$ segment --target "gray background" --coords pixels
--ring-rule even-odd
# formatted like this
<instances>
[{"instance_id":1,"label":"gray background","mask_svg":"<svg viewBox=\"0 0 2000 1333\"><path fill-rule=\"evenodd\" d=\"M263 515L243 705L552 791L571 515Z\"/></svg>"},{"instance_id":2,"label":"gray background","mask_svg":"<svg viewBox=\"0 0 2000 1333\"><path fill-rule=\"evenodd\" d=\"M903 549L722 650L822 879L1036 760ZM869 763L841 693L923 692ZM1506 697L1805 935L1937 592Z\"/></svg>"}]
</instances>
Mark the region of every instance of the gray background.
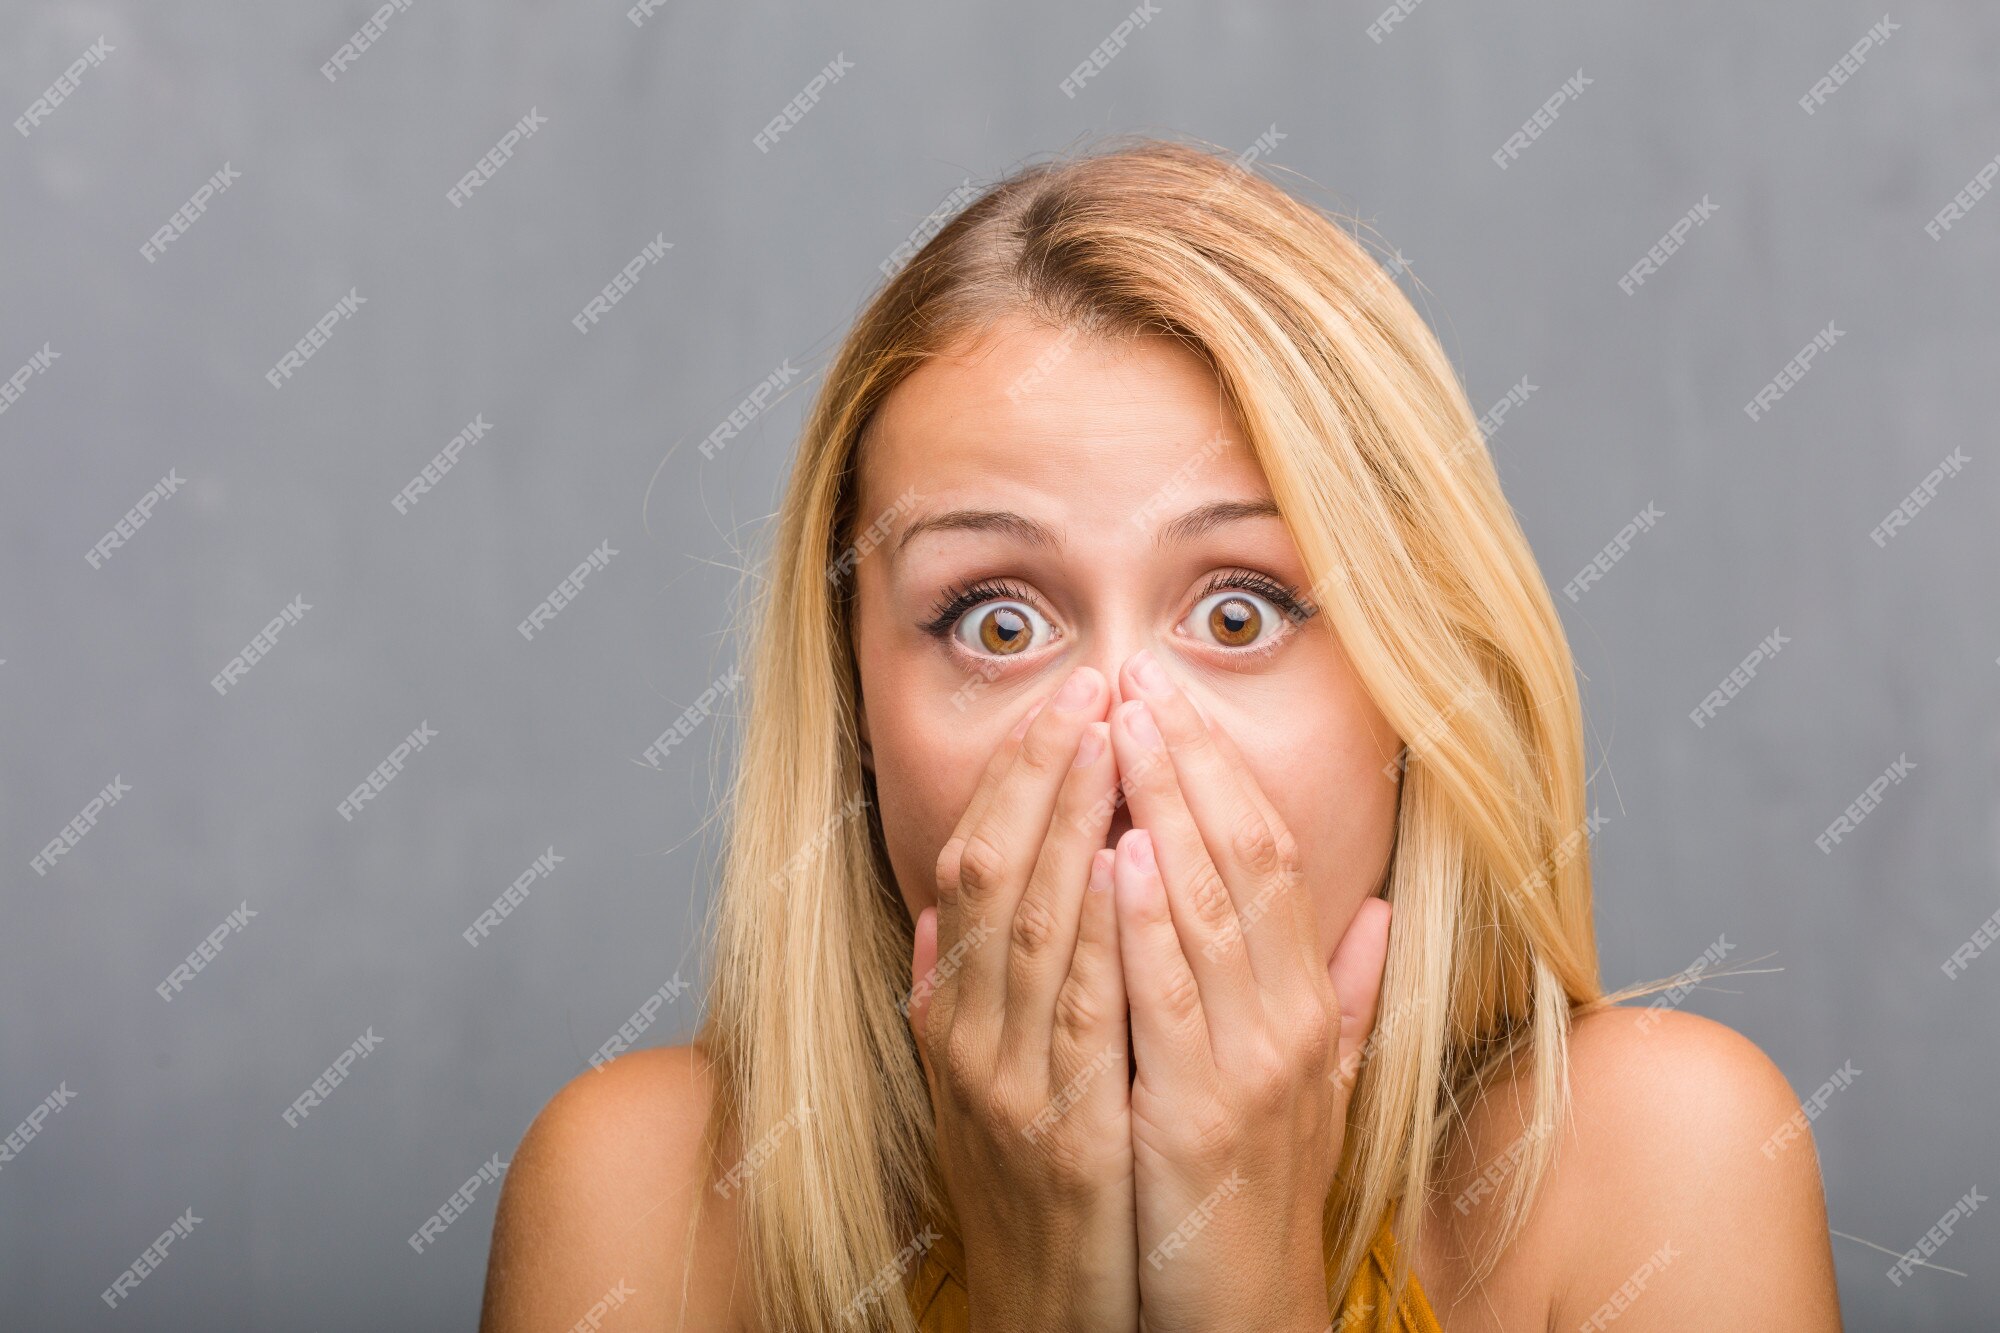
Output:
<instances>
[{"instance_id":1,"label":"gray background","mask_svg":"<svg viewBox=\"0 0 2000 1333\"><path fill-rule=\"evenodd\" d=\"M663 984L700 975L688 945L707 894L733 733L726 707L656 771L637 757L730 663L735 571L755 554L791 454L803 393L706 461L695 446L782 360L812 374L880 277L877 265L952 191L1105 130L1191 135L1240 152L1276 126L1269 164L1303 174L1397 250L1481 411L1525 377L1536 388L1493 441L1505 484L1558 591L1649 501L1665 516L1580 600L1557 594L1587 686L1604 978L1611 985L1677 972L1725 937L1731 964L1778 969L1706 986L1686 1002L1761 1042L1806 1097L1847 1060L1862 1072L1816 1120L1850 1328L1990 1329L2000 1308L2000 1209L1976 1211L1933 1261L1898 1288L1884 1274L1900 1253L1971 1188L2000 1189L1993 1119L2000 957L1948 979L1940 965L2000 904L1995 383L2000 202L1984 202L1935 242L1923 226L2000 148L2000 10L1966 1L1891 13L1902 26L1811 116L1797 101L1882 15L1861 3L1492 6L1428 0L1377 43L1374 4L1200 6L1170 1L1074 99L1057 86L1131 6L667 5L636 27L623 6L415 3L332 84L319 71L373 6L0 6L0 127L21 113L101 34L113 49L29 137L0 128L0 378L48 342L61 356L0 418L0 878L0 1134L65 1081L76 1096L0 1174L0 1323L10 1328L435 1328L474 1325L496 1189L420 1256L405 1241ZM352 824L334 807L420 721L440 734ZM97 1295L186 1208L204 1219L115 1313ZM263 374L350 287L367 303L277 392ZM565 859L476 951L459 934L548 846ZM478 412L493 428L407 515L388 500ZM445 193L532 106L548 123L461 209ZM586 335L570 318L659 232L674 248ZM46 877L28 862L116 774L132 789ZM514 626L604 540L619 554L533 642ZM855 66L769 154L751 139L837 53ZM296 1128L279 1113L371 1025L383 1044ZM1972 460L1886 548L1867 535L1955 446ZM1742 407L1829 320L1844 336L1760 422ZM83 554L171 468L187 483L99 570ZM1774 629L1793 641L1706 727L1687 713ZM207 683L296 594L312 608L225 697ZM226 160L242 177L150 265L138 249ZM1704 196L1718 208L1656 276L1628 296L1617 278ZM1899 755L1916 768L1830 856L1813 840ZM239 903L258 913L169 1005L153 990ZM1592 83L1508 169L1490 156L1579 67ZM681 1041L698 1015L694 991L667 1008L646 1043Z\"/></svg>"}]
</instances>

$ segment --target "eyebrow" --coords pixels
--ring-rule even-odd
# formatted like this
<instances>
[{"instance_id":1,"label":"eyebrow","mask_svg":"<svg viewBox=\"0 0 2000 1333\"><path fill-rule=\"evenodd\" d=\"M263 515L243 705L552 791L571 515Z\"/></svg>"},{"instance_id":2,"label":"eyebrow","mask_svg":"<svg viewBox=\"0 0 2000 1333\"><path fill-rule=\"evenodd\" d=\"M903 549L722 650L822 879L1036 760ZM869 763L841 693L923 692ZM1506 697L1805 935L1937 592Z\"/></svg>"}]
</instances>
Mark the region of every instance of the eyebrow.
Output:
<instances>
[{"instance_id":1,"label":"eyebrow","mask_svg":"<svg viewBox=\"0 0 2000 1333\"><path fill-rule=\"evenodd\" d=\"M977 509L958 509L921 517L910 523L901 534L891 555L896 559L912 539L925 532L950 530L995 532L1012 537L1025 544L1049 548L1061 545L1061 534L1044 523L1012 511ZM1161 525L1154 537L1155 546L1186 542L1227 523L1250 518L1282 517L1277 505L1271 499L1213 501L1194 508Z\"/></svg>"}]
</instances>

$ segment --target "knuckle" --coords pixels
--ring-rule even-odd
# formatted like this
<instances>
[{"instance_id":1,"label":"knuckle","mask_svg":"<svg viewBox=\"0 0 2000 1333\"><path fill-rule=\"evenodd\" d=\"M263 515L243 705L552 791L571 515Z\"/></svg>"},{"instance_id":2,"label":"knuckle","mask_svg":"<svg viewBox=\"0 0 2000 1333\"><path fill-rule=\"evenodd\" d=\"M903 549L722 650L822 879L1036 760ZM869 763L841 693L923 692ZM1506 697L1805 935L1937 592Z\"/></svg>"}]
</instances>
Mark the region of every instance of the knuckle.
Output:
<instances>
[{"instance_id":1,"label":"knuckle","mask_svg":"<svg viewBox=\"0 0 2000 1333\"><path fill-rule=\"evenodd\" d=\"M1007 863L1004 851L982 832L975 832L966 838L959 853L958 882L967 900L989 899L998 893L1005 881Z\"/></svg>"},{"instance_id":2,"label":"knuckle","mask_svg":"<svg viewBox=\"0 0 2000 1333\"><path fill-rule=\"evenodd\" d=\"M1281 870L1282 858L1278 839L1261 810L1252 806L1240 814L1232 831L1230 845L1234 857L1247 871L1260 879L1273 877Z\"/></svg>"},{"instance_id":3,"label":"knuckle","mask_svg":"<svg viewBox=\"0 0 2000 1333\"><path fill-rule=\"evenodd\" d=\"M1058 930L1058 922L1048 904L1042 897L1031 893L1023 898L1016 909L1012 921L1010 939L1015 955L1025 961L1038 961L1050 952Z\"/></svg>"},{"instance_id":4,"label":"knuckle","mask_svg":"<svg viewBox=\"0 0 2000 1333\"><path fill-rule=\"evenodd\" d=\"M941 1061L944 1085L958 1107L967 1108L973 1105L989 1082L982 1053L969 1028L964 1023L954 1022L945 1035Z\"/></svg>"},{"instance_id":5,"label":"knuckle","mask_svg":"<svg viewBox=\"0 0 2000 1333\"><path fill-rule=\"evenodd\" d=\"M1219 938L1233 931L1236 925L1236 913L1226 884L1212 862L1204 856L1193 871L1188 890L1189 903L1198 922Z\"/></svg>"},{"instance_id":6,"label":"knuckle","mask_svg":"<svg viewBox=\"0 0 2000 1333\"><path fill-rule=\"evenodd\" d=\"M962 838L954 837L948 840L940 852L934 867L934 884L937 894L942 901L956 901L960 885L960 861L964 843Z\"/></svg>"},{"instance_id":7,"label":"knuckle","mask_svg":"<svg viewBox=\"0 0 2000 1333\"><path fill-rule=\"evenodd\" d=\"M1057 993L1054 1014L1055 1030L1067 1041L1080 1045L1083 1037L1097 1029L1108 1017L1103 1006L1084 981L1073 975L1064 981Z\"/></svg>"},{"instance_id":8,"label":"knuckle","mask_svg":"<svg viewBox=\"0 0 2000 1333\"><path fill-rule=\"evenodd\" d=\"M1198 985L1190 971L1183 967L1171 973L1164 982L1160 997L1161 1008L1171 1023L1177 1026L1190 1025L1200 1020Z\"/></svg>"}]
</instances>

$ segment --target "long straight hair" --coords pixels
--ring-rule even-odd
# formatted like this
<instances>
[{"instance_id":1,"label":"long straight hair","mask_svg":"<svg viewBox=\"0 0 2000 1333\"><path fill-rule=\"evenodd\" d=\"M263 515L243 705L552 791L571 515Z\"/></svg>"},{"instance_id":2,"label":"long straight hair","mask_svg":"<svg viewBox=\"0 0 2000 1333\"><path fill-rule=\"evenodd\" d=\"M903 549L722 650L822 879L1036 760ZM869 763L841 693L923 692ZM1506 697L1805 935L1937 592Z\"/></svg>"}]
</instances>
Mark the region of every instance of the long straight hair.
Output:
<instances>
[{"instance_id":1,"label":"long straight hair","mask_svg":"<svg viewBox=\"0 0 2000 1333\"><path fill-rule=\"evenodd\" d=\"M1341 648L1407 748L1385 896L1396 905L1376 1028L1356 1083L1326 1224L1336 1293L1351 1283L1379 1221L1398 1199L1394 1299L1400 1302L1428 1191L1472 1093L1503 1061L1532 1073L1531 1121L1482 1275L1517 1233L1551 1159L1568 1100L1567 1041L1573 1013L1604 1002L1594 941L1580 698L1562 625L1452 366L1397 282L1335 216L1208 148L1147 138L1024 167L985 190L880 287L836 350L807 416L764 568L744 604L746 706L719 889L708 921L711 995L697 1043L710 1059L715 1091L707 1144L720 1191L739 1189L739 1255L765 1329L824 1329L853 1319L907 1333L915 1323L894 1279L928 1218L951 1218L935 1167L933 1110L906 1017L914 926L894 884L859 743L849 572L880 536L880 517L855 513L856 452L882 399L918 366L1012 312L1078 336L1170 335L1207 360L1248 436ZM744 1155L724 1164L725 1132Z\"/></svg>"}]
</instances>

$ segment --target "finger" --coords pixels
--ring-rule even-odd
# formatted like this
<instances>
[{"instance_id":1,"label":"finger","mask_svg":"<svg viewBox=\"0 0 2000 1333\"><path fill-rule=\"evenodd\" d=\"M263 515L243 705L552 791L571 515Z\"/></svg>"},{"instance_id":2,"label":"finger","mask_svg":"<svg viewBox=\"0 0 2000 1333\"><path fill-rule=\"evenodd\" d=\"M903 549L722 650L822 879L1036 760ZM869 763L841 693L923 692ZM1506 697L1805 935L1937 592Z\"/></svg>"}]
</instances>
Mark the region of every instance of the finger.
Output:
<instances>
[{"instance_id":1,"label":"finger","mask_svg":"<svg viewBox=\"0 0 2000 1333\"><path fill-rule=\"evenodd\" d=\"M1128 1005L1119 950L1113 864L1115 852L1100 845L1092 854L1081 908L1076 947L1055 1003L1050 1040L1050 1087L1058 1090L1050 1108L1060 1115L1063 1107L1073 1107L1093 1123L1104 1123L1129 1102Z\"/></svg>"},{"instance_id":2,"label":"finger","mask_svg":"<svg viewBox=\"0 0 2000 1333\"><path fill-rule=\"evenodd\" d=\"M934 892L937 900L939 949L944 956L953 957L964 951L957 948L966 932L960 905L961 857L967 834L973 829L1016 759L1023 734L1047 701L1046 696L1029 707L1010 733L993 751L965 811L941 850L934 869ZM935 998L940 1010L948 1014L955 1005L957 991L950 975L940 979Z\"/></svg>"},{"instance_id":3,"label":"finger","mask_svg":"<svg viewBox=\"0 0 2000 1333\"><path fill-rule=\"evenodd\" d=\"M1047 1069L1050 1062L1050 1038L1059 992L1072 968L1094 852L1102 850L1111 819L1110 794L1115 784L1115 767L1106 723L1094 720L1085 727L1068 773L1063 780L1040 852L1027 886L1015 911L1007 963L1001 1047L1009 1056Z\"/></svg>"},{"instance_id":4,"label":"finger","mask_svg":"<svg viewBox=\"0 0 2000 1333\"><path fill-rule=\"evenodd\" d=\"M1325 958L1320 940L1318 906L1302 878L1294 878L1287 889L1280 890L1250 924L1269 919L1299 950L1315 990L1325 978ZM1272 829L1287 827L1249 767L1233 737L1226 728L1210 721L1209 732L1214 743L1243 777L1243 793L1260 810Z\"/></svg>"},{"instance_id":5,"label":"finger","mask_svg":"<svg viewBox=\"0 0 2000 1333\"><path fill-rule=\"evenodd\" d=\"M1345 1091L1353 1085L1370 1038L1375 1034L1393 908L1386 900L1372 897L1363 901L1337 947L1327 970L1339 1009L1340 1031L1336 1077Z\"/></svg>"},{"instance_id":6,"label":"finger","mask_svg":"<svg viewBox=\"0 0 2000 1333\"><path fill-rule=\"evenodd\" d=\"M1131 1041L1138 1077L1170 1083L1200 1083L1212 1079L1215 1061L1203 999L1177 935L1147 829L1135 826L1120 838L1113 865L1120 961L1130 1008Z\"/></svg>"},{"instance_id":7,"label":"finger","mask_svg":"<svg viewBox=\"0 0 2000 1333\"><path fill-rule=\"evenodd\" d=\"M1236 754L1222 749L1191 700L1169 677L1150 651L1142 650L1129 659L1123 671L1131 690L1150 710L1178 778L1177 793L1227 891L1233 909L1218 940L1203 947L1247 952L1256 983L1286 1006L1305 1002L1315 991L1310 955L1295 936L1292 917L1279 898L1301 896L1295 845L1287 828L1248 794L1257 785ZM1170 838L1162 853L1171 886L1176 843Z\"/></svg>"},{"instance_id":8,"label":"finger","mask_svg":"<svg viewBox=\"0 0 2000 1333\"><path fill-rule=\"evenodd\" d=\"M912 975L912 987L906 1002L906 1014L927 1079L931 1076L930 1042L926 1022L936 984L935 971L937 948L938 913L936 907L926 907L919 915L915 924Z\"/></svg>"},{"instance_id":9,"label":"finger","mask_svg":"<svg viewBox=\"0 0 2000 1333\"><path fill-rule=\"evenodd\" d=\"M1101 714L1108 689L1100 671L1080 665L1026 728L1011 766L1001 777L979 817L966 834L959 853L959 912L965 938L975 929L999 932L965 953L956 974L955 1013L977 1004L997 1019L1006 1000L1008 958L1014 947L1040 948L1043 921L1021 920L1026 936L1015 939L1016 911L1050 831L1058 793L1069 775L1085 728Z\"/></svg>"},{"instance_id":10,"label":"finger","mask_svg":"<svg viewBox=\"0 0 2000 1333\"><path fill-rule=\"evenodd\" d=\"M1236 906L1185 803L1174 765L1144 701L1130 700L1118 706L1114 730L1121 775L1134 826L1148 831L1182 954L1201 990L1201 1006L1211 1024L1211 1038L1220 1046L1225 1032L1250 1030L1262 1024L1266 1012L1263 994L1241 941Z\"/></svg>"}]
</instances>

